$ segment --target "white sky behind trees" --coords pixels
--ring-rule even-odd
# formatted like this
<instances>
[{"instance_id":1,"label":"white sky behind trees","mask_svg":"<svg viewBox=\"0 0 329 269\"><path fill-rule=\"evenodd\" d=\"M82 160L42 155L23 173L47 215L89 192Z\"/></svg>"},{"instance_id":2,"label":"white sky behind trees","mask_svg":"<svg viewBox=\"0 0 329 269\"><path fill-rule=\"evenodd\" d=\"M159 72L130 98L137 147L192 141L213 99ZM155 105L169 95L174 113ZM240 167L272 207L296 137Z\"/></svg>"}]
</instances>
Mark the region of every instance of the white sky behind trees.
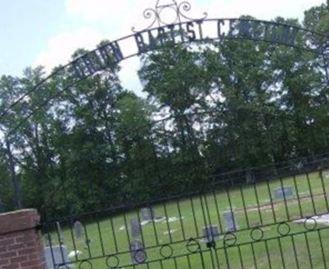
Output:
<instances>
[{"instance_id":1,"label":"white sky behind trees","mask_svg":"<svg viewBox=\"0 0 329 269\"><path fill-rule=\"evenodd\" d=\"M69 62L73 52L79 48L93 49L103 39L113 40L132 33L130 28L134 26L140 30L149 23L143 17L142 13L145 8L154 7L156 0L57 0L53 1L31 0L27 1L15 0L10 1L0 0L0 34L1 38L0 47L2 54L0 58L0 74L15 75L20 75L24 67L31 66L43 65L48 72L55 66ZM242 15L250 15L260 19L270 20L278 16L302 20L304 11L309 8L327 2L323 0L190 0L192 9L189 15L194 18L201 17L203 12L208 12L210 18L217 18L238 17ZM137 58L125 62L122 66L121 78L125 86L131 88L139 84L136 73L139 66ZM170 0L161 0L165 3Z\"/></svg>"}]
</instances>

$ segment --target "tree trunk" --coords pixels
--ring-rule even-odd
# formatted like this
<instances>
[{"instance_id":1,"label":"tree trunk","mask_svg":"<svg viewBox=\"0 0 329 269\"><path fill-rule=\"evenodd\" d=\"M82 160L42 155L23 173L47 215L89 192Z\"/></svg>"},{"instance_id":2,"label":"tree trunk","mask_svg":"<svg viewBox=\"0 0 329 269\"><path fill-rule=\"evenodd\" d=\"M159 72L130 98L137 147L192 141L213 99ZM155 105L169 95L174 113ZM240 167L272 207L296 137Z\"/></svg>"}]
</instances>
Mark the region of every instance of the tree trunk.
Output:
<instances>
[{"instance_id":1,"label":"tree trunk","mask_svg":"<svg viewBox=\"0 0 329 269\"><path fill-rule=\"evenodd\" d=\"M20 184L18 178L16 174L15 167L14 159L12 154L10 144L8 140L6 140L6 145L7 153L9 164L10 171L11 175L12 184L14 189L14 201L16 209L21 209L22 207L21 195L20 190Z\"/></svg>"}]
</instances>

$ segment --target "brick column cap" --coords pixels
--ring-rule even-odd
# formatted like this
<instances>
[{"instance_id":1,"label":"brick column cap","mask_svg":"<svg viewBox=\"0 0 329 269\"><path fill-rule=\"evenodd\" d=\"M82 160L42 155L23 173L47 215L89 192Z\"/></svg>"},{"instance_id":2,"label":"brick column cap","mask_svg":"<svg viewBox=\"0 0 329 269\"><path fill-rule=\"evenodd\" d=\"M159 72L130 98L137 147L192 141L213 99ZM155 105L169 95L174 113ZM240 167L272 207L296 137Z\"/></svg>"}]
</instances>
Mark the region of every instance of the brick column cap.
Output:
<instances>
[{"instance_id":1,"label":"brick column cap","mask_svg":"<svg viewBox=\"0 0 329 269\"><path fill-rule=\"evenodd\" d=\"M39 225L40 221L40 217L36 209L24 209L22 210L21 210L0 214L0 235L12 233L19 231L34 229Z\"/></svg>"}]
</instances>

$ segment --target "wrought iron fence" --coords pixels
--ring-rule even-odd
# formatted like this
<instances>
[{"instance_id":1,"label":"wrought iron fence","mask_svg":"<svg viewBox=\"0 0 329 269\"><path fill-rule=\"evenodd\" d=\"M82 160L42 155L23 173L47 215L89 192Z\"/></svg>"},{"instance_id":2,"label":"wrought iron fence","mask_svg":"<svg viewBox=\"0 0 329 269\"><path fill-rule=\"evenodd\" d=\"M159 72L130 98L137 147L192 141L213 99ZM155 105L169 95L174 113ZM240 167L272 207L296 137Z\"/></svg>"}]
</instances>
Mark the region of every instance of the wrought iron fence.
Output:
<instances>
[{"instance_id":1,"label":"wrought iron fence","mask_svg":"<svg viewBox=\"0 0 329 269\"><path fill-rule=\"evenodd\" d=\"M194 193L188 193L168 199L145 203L134 206L122 206L79 216L73 216L45 223L43 229L48 263L55 268L166 268L307 268L327 268L329 256L329 204L328 200L329 178L329 162L326 158L308 165L304 164L304 169L291 167L286 170L293 171L289 175L277 174L276 178L248 181L244 177L233 185L229 184L231 178L210 185L204 190Z\"/></svg>"}]
</instances>

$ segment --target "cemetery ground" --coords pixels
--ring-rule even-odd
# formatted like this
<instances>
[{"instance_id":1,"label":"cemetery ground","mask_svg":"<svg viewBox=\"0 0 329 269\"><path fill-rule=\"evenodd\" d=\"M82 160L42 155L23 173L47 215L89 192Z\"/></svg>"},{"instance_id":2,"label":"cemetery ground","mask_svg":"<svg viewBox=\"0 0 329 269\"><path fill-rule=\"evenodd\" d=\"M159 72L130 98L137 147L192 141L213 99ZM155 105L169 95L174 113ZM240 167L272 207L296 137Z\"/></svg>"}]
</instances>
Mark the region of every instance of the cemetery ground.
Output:
<instances>
[{"instance_id":1,"label":"cemetery ground","mask_svg":"<svg viewBox=\"0 0 329 269\"><path fill-rule=\"evenodd\" d=\"M64 222L62 222L62 236L53 228L49 233L52 245L60 245L60 239L70 252L75 251L71 259L73 268L152 268L166 269L177 268L246 268L250 269L259 268L308 268L326 268L329 264L329 231L326 224L318 222L315 217L329 213L328 204L329 179L328 175L321 176L319 172L314 173L238 187L233 187L225 191L217 190L207 194L159 204L153 206L155 218L151 221L143 221L140 209L100 219L94 218L81 220L84 226L81 238L75 238L75 231ZM146 253L146 264L132 265L132 255L130 251L130 244L133 240L131 222L132 218L138 221L141 225L139 240L144 246L144 251L135 252L135 256ZM216 246L208 244L203 234L203 227L217 224L220 235L215 237ZM233 212L236 231L231 233L227 231L227 223L223 216L228 210ZM275 190L286 187L292 188L293 194L283 198L275 197ZM45 235L45 241L49 241L49 236Z\"/></svg>"}]
</instances>

